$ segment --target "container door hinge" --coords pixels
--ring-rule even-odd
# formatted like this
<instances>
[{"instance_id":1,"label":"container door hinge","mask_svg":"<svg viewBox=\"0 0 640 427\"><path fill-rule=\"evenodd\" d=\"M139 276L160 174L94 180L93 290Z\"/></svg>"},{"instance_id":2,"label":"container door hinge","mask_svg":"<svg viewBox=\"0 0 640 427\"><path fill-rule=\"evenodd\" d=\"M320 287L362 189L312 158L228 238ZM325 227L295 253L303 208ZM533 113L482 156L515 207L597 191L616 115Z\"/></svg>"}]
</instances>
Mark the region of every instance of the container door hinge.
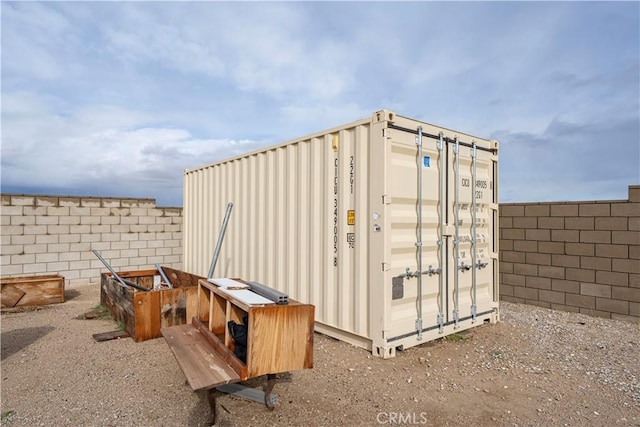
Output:
<instances>
[{"instance_id":1,"label":"container door hinge","mask_svg":"<svg viewBox=\"0 0 640 427\"><path fill-rule=\"evenodd\" d=\"M387 205L391 204L391 197L387 195L382 195L382 204Z\"/></svg>"},{"instance_id":2,"label":"container door hinge","mask_svg":"<svg viewBox=\"0 0 640 427\"><path fill-rule=\"evenodd\" d=\"M422 317L415 320L415 329L418 333L418 340L422 340L423 321Z\"/></svg>"},{"instance_id":3,"label":"container door hinge","mask_svg":"<svg viewBox=\"0 0 640 427\"><path fill-rule=\"evenodd\" d=\"M382 265L382 270L383 272L388 271L389 271L390 267L389 263L383 262Z\"/></svg>"},{"instance_id":4,"label":"container door hinge","mask_svg":"<svg viewBox=\"0 0 640 427\"><path fill-rule=\"evenodd\" d=\"M439 332L441 335L444 331L444 317L442 313L439 313L437 316L437 323L439 328Z\"/></svg>"}]
</instances>

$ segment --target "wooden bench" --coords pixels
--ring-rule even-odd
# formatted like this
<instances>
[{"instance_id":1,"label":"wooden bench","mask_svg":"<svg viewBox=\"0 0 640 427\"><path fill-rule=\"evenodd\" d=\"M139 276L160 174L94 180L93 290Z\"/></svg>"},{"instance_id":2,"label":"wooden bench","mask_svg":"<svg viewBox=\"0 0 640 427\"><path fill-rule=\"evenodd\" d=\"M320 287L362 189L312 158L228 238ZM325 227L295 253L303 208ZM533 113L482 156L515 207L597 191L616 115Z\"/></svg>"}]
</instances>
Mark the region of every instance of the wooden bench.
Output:
<instances>
[{"instance_id":1,"label":"wooden bench","mask_svg":"<svg viewBox=\"0 0 640 427\"><path fill-rule=\"evenodd\" d=\"M161 331L185 375L188 383L194 391L207 390L215 423L217 388L222 385L235 383L266 375L265 404L270 410L274 408L271 394L275 381L275 374L313 367L313 340L314 306L291 300L285 305L266 302L254 303L252 298L246 298L248 291L226 290L204 280L199 280L197 297L198 311L191 324L162 328ZM247 338L246 361L241 360L236 354L236 346L228 326L230 320L242 325L246 316Z\"/></svg>"}]
</instances>

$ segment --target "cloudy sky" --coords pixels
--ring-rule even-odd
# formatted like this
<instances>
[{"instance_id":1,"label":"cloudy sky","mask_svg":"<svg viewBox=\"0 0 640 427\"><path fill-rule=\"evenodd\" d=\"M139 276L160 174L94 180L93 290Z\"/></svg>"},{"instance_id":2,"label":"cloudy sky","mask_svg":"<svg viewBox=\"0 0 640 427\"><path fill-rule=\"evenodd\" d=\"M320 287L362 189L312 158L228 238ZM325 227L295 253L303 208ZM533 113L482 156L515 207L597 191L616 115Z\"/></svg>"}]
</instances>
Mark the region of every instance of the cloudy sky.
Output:
<instances>
[{"instance_id":1,"label":"cloudy sky","mask_svg":"<svg viewBox=\"0 0 640 427\"><path fill-rule=\"evenodd\" d=\"M500 198L501 202L626 199L628 184L640 184L640 3L493 2L489 3L395 2L258 3L252 2L77 2L1 2L2 65L1 192L155 198L159 206L181 206L183 170L366 117L380 108L449 128L500 141Z\"/></svg>"}]
</instances>

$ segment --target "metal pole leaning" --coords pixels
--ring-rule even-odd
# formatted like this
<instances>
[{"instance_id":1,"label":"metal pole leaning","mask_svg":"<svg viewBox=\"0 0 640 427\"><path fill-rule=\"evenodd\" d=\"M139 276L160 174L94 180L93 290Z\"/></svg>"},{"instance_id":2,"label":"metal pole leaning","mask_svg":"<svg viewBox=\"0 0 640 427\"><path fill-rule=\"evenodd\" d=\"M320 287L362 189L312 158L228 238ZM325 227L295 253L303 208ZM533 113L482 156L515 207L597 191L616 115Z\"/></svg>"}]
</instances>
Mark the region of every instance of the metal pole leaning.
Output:
<instances>
[{"instance_id":1,"label":"metal pole leaning","mask_svg":"<svg viewBox=\"0 0 640 427\"><path fill-rule=\"evenodd\" d=\"M155 264L156 268L158 271L163 281L172 289L174 288L172 284L164 272L160 264Z\"/></svg>"},{"instance_id":2,"label":"metal pole leaning","mask_svg":"<svg viewBox=\"0 0 640 427\"><path fill-rule=\"evenodd\" d=\"M129 286L142 291L148 291L150 290L134 283L122 279L108 263L96 250L91 250L112 274L114 278L124 286Z\"/></svg>"},{"instance_id":3,"label":"metal pole leaning","mask_svg":"<svg viewBox=\"0 0 640 427\"><path fill-rule=\"evenodd\" d=\"M233 206L233 203L229 202L227 206L224 218L218 238L214 251L209 271L207 277L209 278L213 278L213 274L216 266L221 249L222 245Z\"/></svg>"}]
</instances>

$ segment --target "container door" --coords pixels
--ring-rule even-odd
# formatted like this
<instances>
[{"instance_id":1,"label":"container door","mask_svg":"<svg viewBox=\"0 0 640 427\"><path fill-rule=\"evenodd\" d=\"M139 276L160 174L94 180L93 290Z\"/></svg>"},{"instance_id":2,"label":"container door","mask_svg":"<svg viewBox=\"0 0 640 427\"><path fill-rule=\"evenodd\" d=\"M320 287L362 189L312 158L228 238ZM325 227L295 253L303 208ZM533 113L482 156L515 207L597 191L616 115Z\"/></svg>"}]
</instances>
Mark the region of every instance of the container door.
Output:
<instances>
[{"instance_id":1,"label":"container door","mask_svg":"<svg viewBox=\"0 0 640 427\"><path fill-rule=\"evenodd\" d=\"M442 304L446 304L446 299L440 296L440 276L442 256L439 236L441 220L440 201L443 195L445 174L441 172L445 152L438 149L438 141L403 131L391 129L389 141L390 146L388 184L387 190L391 201L390 237L391 301L389 338L396 339L414 334L421 337L422 331L426 326L435 324L444 311Z\"/></svg>"},{"instance_id":2,"label":"container door","mask_svg":"<svg viewBox=\"0 0 640 427\"><path fill-rule=\"evenodd\" d=\"M391 217L389 221L389 271L391 290L391 306L385 331L387 345L408 346L471 327L495 314L497 306L497 198L495 183L497 175L497 156L493 142L482 140L478 142L464 134L460 139L452 132L424 124L424 134L420 123L415 127L391 125L388 132L386 165L388 169L386 189Z\"/></svg>"},{"instance_id":3,"label":"container door","mask_svg":"<svg viewBox=\"0 0 640 427\"><path fill-rule=\"evenodd\" d=\"M473 140L466 138L461 141L454 137L452 142L447 144L449 162L448 171L448 210L450 242L448 250L449 268L449 283L447 320L456 326L462 321L476 318L493 312L496 286L494 263L496 259L495 236L497 193L495 187L496 166L494 153L485 146L477 145Z\"/></svg>"}]
</instances>

